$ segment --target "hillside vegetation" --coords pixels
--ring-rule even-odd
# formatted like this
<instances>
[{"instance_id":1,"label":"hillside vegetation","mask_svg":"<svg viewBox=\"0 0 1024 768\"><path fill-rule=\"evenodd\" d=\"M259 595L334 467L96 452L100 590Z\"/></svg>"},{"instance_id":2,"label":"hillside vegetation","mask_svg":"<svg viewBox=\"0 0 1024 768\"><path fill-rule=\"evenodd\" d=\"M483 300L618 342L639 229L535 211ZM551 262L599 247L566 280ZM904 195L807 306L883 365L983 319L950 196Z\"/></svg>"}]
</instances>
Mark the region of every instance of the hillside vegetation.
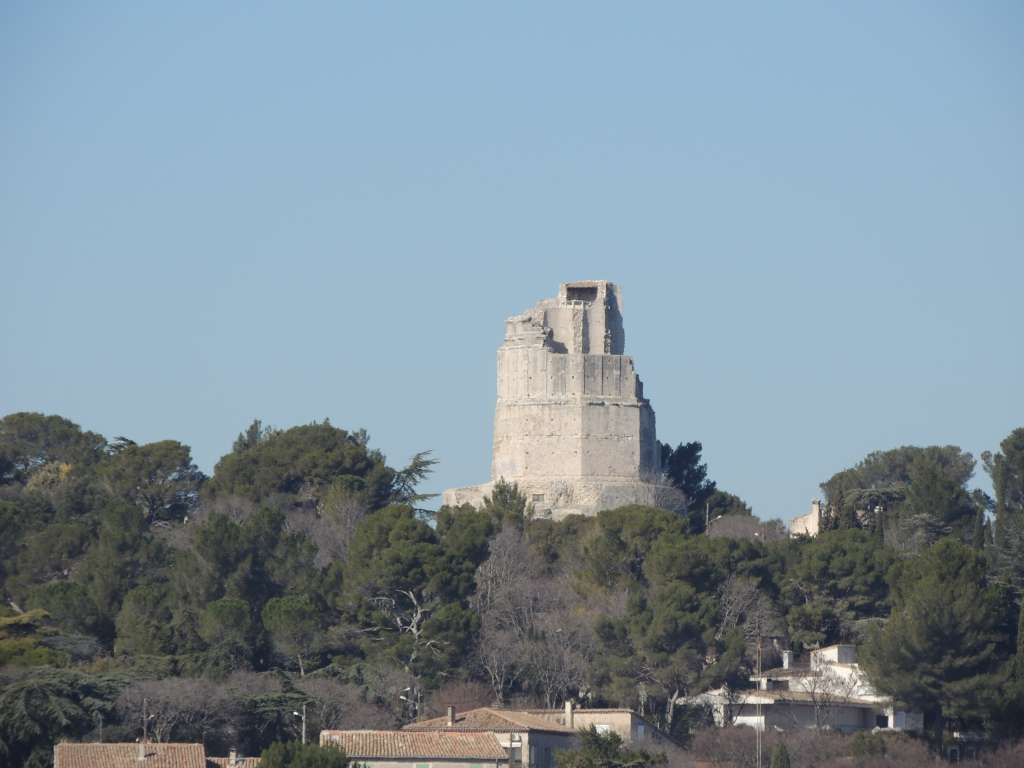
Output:
<instances>
[{"instance_id":1,"label":"hillside vegetation","mask_svg":"<svg viewBox=\"0 0 1024 768\"><path fill-rule=\"evenodd\" d=\"M980 731L994 741L1018 736L1024 726L1024 634L1020 609L1024 577L1024 427L981 460L993 481L995 499L967 488L976 460L956 447L906 447L875 453L824 482L828 530L815 539L771 542L703 535L706 506L721 514L751 514L747 504L708 482L697 442L664 451L673 479L701 504L688 516L635 506L557 522L537 519L516 487L500 484L484 506L421 512L417 486L434 463L425 452L400 469L390 465L362 431L349 432L325 422L279 430L251 424L207 477L194 466L189 447L173 439L142 445L124 437L104 438L58 416L16 413L0 420L0 762L47 766L56 739L132 740L142 735L164 740L203 740L214 755L236 746L248 754L296 735L302 724L292 713L307 704L308 729L394 726L445 707L501 703L558 706L566 699L639 709L684 743L707 714L676 704L678 698L717 686L746 686L759 642L769 664L777 646L807 649L837 642L859 642L865 666L877 686L923 712L933 745L952 728Z\"/></svg>"}]
</instances>

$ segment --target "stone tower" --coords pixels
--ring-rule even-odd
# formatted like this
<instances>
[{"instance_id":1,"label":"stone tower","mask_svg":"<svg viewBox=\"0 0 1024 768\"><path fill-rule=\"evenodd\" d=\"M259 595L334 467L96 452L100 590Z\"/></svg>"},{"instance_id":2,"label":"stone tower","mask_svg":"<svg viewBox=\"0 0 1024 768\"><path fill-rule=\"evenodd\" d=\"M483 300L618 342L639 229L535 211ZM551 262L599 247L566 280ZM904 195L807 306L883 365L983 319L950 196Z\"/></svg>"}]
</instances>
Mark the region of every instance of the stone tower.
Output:
<instances>
[{"instance_id":1,"label":"stone tower","mask_svg":"<svg viewBox=\"0 0 1024 768\"><path fill-rule=\"evenodd\" d=\"M630 357L625 356L621 293L615 285L606 281L585 281L561 284L557 298L543 300L529 310L506 320L505 339L497 354L497 387L491 483L445 491L444 504L480 503L498 479L515 482L533 504L536 515L560 518L573 513L589 514L627 504L643 504L675 510L683 507L684 497L663 480L655 428L655 416Z\"/></svg>"}]
</instances>

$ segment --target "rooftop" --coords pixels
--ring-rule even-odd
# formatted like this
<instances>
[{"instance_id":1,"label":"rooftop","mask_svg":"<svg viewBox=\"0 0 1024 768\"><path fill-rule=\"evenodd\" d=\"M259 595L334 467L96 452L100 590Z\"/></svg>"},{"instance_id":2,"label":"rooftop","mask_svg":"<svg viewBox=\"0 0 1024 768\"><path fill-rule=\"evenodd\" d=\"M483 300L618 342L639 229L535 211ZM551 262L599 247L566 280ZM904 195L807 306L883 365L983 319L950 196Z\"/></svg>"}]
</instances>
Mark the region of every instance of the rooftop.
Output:
<instances>
[{"instance_id":1,"label":"rooftop","mask_svg":"<svg viewBox=\"0 0 1024 768\"><path fill-rule=\"evenodd\" d=\"M453 724L449 725L448 716L443 716L412 723L403 727L403 731L481 731L504 732L537 731L575 734L574 729L563 726L547 718L525 710L511 710L483 707L456 714Z\"/></svg>"},{"instance_id":2,"label":"rooftop","mask_svg":"<svg viewBox=\"0 0 1024 768\"><path fill-rule=\"evenodd\" d=\"M54 746L54 768L208 768L203 744L194 743L164 743L148 742L144 744L144 758L140 761L140 743L81 743L61 742Z\"/></svg>"},{"instance_id":3,"label":"rooftop","mask_svg":"<svg viewBox=\"0 0 1024 768\"><path fill-rule=\"evenodd\" d=\"M442 731L396 731L353 730L349 731L321 731L320 738L321 744L337 744L343 749L348 757L355 759L454 759L508 761L508 754L492 733L472 732L457 733Z\"/></svg>"}]
</instances>

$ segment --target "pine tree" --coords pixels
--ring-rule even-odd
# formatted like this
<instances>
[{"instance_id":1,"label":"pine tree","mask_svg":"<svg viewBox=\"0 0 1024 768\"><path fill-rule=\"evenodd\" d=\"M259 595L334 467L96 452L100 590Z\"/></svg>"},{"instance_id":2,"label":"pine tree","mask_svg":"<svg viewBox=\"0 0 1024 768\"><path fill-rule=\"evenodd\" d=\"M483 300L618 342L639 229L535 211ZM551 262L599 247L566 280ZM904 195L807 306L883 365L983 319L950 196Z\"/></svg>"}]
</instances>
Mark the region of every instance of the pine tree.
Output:
<instances>
[{"instance_id":1,"label":"pine tree","mask_svg":"<svg viewBox=\"0 0 1024 768\"><path fill-rule=\"evenodd\" d=\"M987 696L998 686L999 664L1009 640L1000 630L1002 601L999 588L988 584L983 555L952 539L944 539L914 559L902 562L892 573L894 610L888 623L864 648L863 665L876 687L924 713L934 746L940 745L947 720L966 726L977 725L985 717Z\"/></svg>"}]
</instances>

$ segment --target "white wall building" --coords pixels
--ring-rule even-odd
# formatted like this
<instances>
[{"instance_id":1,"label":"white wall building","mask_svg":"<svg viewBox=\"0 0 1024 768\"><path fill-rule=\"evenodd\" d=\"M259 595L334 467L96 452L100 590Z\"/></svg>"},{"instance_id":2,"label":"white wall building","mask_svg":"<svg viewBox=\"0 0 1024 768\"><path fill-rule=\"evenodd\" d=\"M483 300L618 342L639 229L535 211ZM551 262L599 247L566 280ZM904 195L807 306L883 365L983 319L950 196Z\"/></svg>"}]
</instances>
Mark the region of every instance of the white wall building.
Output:
<instances>
[{"instance_id":1,"label":"white wall building","mask_svg":"<svg viewBox=\"0 0 1024 768\"><path fill-rule=\"evenodd\" d=\"M752 676L753 688L740 690L719 689L688 699L686 703L710 705L717 725L747 725L757 729L791 730L797 728L817 728L850 732L875 728L906 731L923 730L923 717L875 690L857 663L855 645L833 645L810 652L805 665L794 665L789 650L783 653L783 666Z\"/></svg>"}]
</instances>

